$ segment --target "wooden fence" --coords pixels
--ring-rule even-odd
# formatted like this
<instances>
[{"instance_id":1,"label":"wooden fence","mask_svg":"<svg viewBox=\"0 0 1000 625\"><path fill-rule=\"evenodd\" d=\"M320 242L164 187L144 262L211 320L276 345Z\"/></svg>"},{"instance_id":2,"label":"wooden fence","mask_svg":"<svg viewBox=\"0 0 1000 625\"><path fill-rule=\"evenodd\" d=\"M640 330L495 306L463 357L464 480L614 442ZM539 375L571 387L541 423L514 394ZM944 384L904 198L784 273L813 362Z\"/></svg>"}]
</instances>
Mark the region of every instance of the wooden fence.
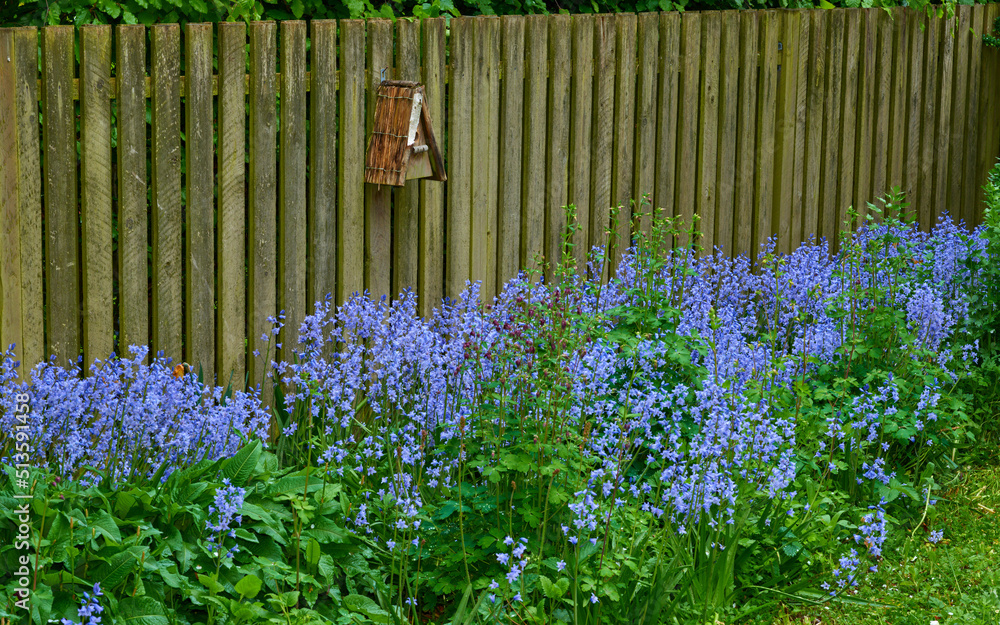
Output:
<instances>
[{"instance_id":1,"label":"wooden fence","mask_svg":"<svg viewBox=\"0 0 1000 625\"><path fill-rule=\"evenodd\" d=\"M374 20L169 25L0 29L0 290L0 336L29 367L47 356L101 358L124 345L142 343L241 384L245 371L256 381L265 362L252 354L275 311L283 308L293 329L328 291L339 301L363 288L380 297L414 286L425 311L479 279L487 298L536 257L556 258L569 202L579 210L575 254L606 241L610 206L648 194L653 205L689 220L698 212L706 245L749 254L770 234L784 252L812 234L834 238L849 205L862 206L896 184L908 192L924 228L945 209L971 223L979 220L980 188L1000 146L998 53L980 43L1000 6L959 6L953 19L929 21L910 10L829 10L459 18L418 22ZM366 132L382 67L389 78L423 81L447 165L448 182L411 181L399 189L365 187L363 174ZM629 220L624 218L618 234L628 236Z\"/></svg>"}]
</instances>

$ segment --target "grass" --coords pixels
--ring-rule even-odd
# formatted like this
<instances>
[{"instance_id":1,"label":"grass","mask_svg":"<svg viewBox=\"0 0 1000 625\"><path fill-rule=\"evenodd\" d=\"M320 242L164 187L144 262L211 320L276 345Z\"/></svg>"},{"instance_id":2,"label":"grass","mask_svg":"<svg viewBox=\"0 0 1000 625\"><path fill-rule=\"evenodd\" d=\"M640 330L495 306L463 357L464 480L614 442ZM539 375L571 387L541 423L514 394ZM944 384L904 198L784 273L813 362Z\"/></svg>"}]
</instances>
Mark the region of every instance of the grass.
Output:
<instances>
[{"instance_id":1,"label":"grass","mask_svg":"<svg viewBox=\"0 0 1000 625\"><path fill-rule=\"evenodd\" d=\"M773 625L927 625L937 620L940 624L1000 624L1000 452L989 465L964 466L951 482L945 485L937 505L933 527L944 530L945 538L935 545L927 541L928 529L919 526L914 533L895 531L887 543L879 570L857 594L856 599L892 606L882 608L865 605L841 603L824 607L806 607L783 604L773 613L756 621Z\"/></svg>"}]
</instances>

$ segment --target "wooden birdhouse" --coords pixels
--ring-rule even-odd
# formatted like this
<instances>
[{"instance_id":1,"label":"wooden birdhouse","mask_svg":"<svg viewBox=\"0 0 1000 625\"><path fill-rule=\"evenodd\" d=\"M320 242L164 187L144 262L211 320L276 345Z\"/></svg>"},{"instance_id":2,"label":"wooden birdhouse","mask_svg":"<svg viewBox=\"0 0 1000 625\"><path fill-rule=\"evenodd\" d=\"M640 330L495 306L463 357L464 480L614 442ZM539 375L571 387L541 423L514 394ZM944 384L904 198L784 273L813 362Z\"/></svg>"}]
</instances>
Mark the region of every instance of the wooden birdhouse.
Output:
<instances>
[{"instance_id":1,"label":"wooden birdhouse","mask_svg":"<svg viewBox=\"0 0 1000 625\"><path fill-rule=\"evenodd\" d=\"M443 160L433 132L424 86L416 82L402 81L382 81L377 90L372 133L368 140L365 163L365 182L379 185L403 186L406 180L425 178L438 181L446 181Z\"/></svg>"}]
</instances>

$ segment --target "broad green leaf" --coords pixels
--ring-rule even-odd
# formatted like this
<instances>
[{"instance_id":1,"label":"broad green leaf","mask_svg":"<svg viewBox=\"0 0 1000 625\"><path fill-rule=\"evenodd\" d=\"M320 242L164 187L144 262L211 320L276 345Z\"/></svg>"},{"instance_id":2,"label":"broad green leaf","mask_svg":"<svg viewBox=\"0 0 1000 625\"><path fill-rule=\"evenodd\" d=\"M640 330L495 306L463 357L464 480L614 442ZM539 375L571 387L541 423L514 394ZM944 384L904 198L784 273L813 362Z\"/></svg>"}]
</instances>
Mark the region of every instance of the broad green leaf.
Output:
<instances>
[{"instance_id":1,"label":"broad green leaf","mask_svg":"<svg viewBox=\"0 0 1000 625\"><path fill-rule=\"evenodd\" d=\"M88 521L89 526L96 529L96 535L103 535L115 543L120 544L122 540L119 528L113 517L105 510L102 509L90 514Z\"/></svg>"},{"instance_id":2,"label":"broad green leaf","mask_svg":"<svg viewBox=\"0 0 1000 625\"><path fill-rule=\"evenodd\" d=\"M557 585L552 582L546 575L540 575L538 579L542 588L544 595L551 599L560 599L564 591L560 591Z\"/></svg>"},{"instance_id":3,"label":"broad green leaf","mask_svg":"<svg viewBox=\"0 0 1000 625\"><path fill-rule=\"evenodd\" d=\"M114 623L128 625L168 625L169 621L165 615L162 604L154 598L147 596L139 596L135 597L125 597L118 602L118 613L114 619Z\"/></svg>"},{"instance_id":4,"label":"broad green leaf","mask_svg":"<svg viewBox=\"0 0 1000 625\"><path fill-rule=\"evenodd\" d=\"M212 592L217 594L224 591L224 587L212 576L198 573L197 577L200 583Z\"/></svg>"},{"instance_id":5,"label":"broad green leaf","mask_svg":"<svg viewBox=\"0 0 1000 625\"><path fill-rule=\"evenodd\" d=\"M256 465L261 452L260 441L255 440L250 444L245 446L227 462L223 468L224 477L228 477L233 485L241 487L245 486L251 476Z\"/></svg>"},{"instance_id":6,"label":"broad green leaf","mask_svg":"<svg viewBox=\"0 0 1000 625\"><path fill-rule=\"evenodd\" d=\"M304 553L306 560L309 564L317 564L322 553L320 543L314 538L310 538L305 548Z\"/></svg>"},{"instance_id":7,"label":"broad green leaf","mask_svg":"<svg viewBox=\"0 0 1000 625\"><path fill-rule=\"evenodd\" d=\"M261 579L255 575L249 574L242 578L235 586L236 592L242 597L246 599L253 599L260 591L262 584Z\"/></svg>"}]
</instances>

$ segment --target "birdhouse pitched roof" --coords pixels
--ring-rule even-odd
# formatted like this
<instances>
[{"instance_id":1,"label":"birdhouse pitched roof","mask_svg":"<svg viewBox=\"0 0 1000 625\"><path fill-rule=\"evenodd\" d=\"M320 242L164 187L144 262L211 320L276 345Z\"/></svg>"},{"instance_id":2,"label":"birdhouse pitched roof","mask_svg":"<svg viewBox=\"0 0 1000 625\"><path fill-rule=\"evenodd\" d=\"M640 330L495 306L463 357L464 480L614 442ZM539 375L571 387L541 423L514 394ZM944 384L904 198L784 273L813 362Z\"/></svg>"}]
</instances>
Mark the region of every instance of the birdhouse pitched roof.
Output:
<instances>
[{"instance_id":1,"label":"birdhouse pitched roof","mask_svg":"<svg viewBox=\"0 0 1000 625\"><path fill-rule=\"evenodd\" d=\"M446 180L443 159L434 136L423 84L406 81L382 81L377 89L372 133L369 138L365 162L365 182L380 185L404 186L406 179L421 178L442 181Z\"/></svg>"}]
</instances>

